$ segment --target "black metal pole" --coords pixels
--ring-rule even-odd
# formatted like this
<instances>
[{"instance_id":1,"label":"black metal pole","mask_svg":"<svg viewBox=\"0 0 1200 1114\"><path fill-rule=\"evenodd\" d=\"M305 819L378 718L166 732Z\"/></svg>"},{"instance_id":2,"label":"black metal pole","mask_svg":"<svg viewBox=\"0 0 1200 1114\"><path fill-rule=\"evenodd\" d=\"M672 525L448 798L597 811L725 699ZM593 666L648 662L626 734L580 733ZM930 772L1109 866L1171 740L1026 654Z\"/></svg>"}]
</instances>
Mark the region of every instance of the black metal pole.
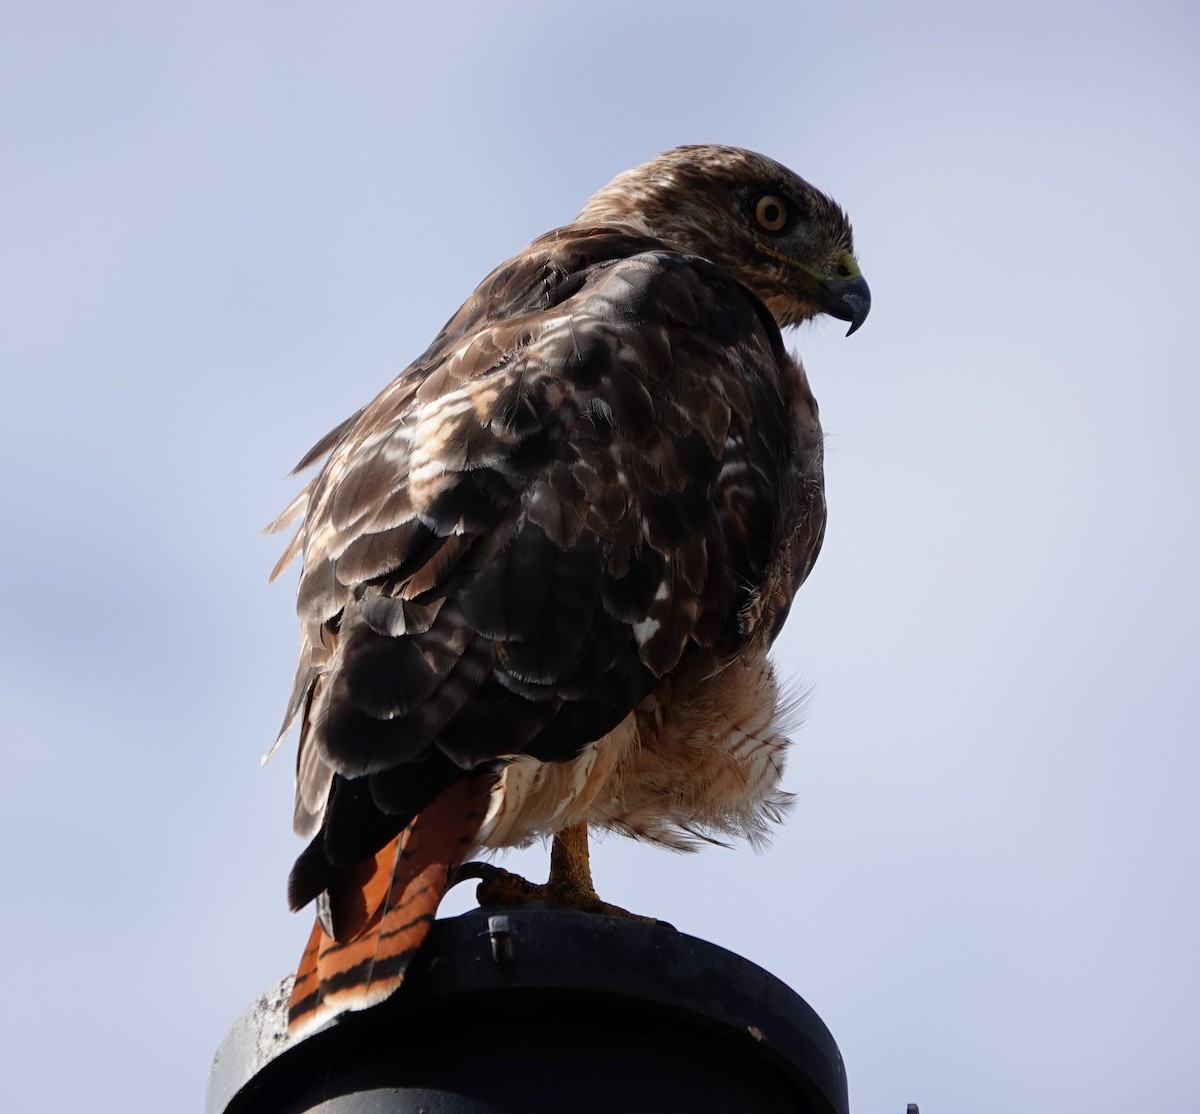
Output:
<instances>
[{"instance_id":1,"label":"black metal pole","mask_svg":"<svg viewBox=\"0 0 1200 1114\"><path fill-rule=\"evenodd\" d=\"M379 1007L343 1016L297 1043L286 1038L286 1007L290 978L260 999L235 1025L217 1051L209 1079L206 1114L594 1114L707 1114L848 1114L846 1078L837 1044L814 1011L784 983L742 957L664 926L524 904L478 911L437 922L400 991Z\"/></svg>"}]
</instances>

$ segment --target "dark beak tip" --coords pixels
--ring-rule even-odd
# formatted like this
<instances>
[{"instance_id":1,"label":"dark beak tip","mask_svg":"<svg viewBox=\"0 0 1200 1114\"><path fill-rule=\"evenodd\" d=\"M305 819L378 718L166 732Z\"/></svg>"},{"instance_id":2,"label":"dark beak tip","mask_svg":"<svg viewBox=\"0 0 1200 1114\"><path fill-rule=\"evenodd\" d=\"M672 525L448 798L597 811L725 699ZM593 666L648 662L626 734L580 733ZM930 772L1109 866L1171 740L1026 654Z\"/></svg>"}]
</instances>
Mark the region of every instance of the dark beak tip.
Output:
<instances>
[{"instance_id":1,"label":"dark beak tip","mask_svg":"<svg viewBox=\"0 0 1200 1114\"><path fill-rule=\"evenodd\" d=\"M859 329L866 319L871 307L871 293L864 278L859 275L849 280L827 279L822 281L819 295L822 311L840 320L850 322L850 327L846 335L849 336Z\"/></svg>"},{"instance_id":2,"label":"dark beak tip","mask_svg":"<svg viewBox=\"0 0 1200 1114\"><path fill-rule=\"evenodd\" d=\"M869 313L871 304L869 295L863 296L856 293L848 293L844 299L851 311L851 324L846 334L847 337L856 332L865 321Z\"/></svg>"}]
</instances>

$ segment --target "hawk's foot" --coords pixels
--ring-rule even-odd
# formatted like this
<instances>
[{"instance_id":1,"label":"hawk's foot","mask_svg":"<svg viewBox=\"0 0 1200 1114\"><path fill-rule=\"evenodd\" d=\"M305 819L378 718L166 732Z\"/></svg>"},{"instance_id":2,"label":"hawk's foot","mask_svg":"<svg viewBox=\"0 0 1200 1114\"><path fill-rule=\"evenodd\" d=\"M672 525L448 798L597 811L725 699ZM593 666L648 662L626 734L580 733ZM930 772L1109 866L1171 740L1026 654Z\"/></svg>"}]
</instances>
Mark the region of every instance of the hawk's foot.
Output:
<instances>
[{"instance_id":1,"label":"hawk's foot","mask_svg":"<svg viewBox=\"0 0 1200 1114\"><path fill-rule=\"evenodd\" d=\"M463 863L456 872L455 882L474 877L481 879L476 891L476 898L481 906L536 901L563 906L585 912L630 919L646 923L660 923L654 918L639 915L603 901L591 887L574 884L572 879L556 879L552 876L546 883L537 884L497 866L480 862Z\"/></svg>"}]
</instances>

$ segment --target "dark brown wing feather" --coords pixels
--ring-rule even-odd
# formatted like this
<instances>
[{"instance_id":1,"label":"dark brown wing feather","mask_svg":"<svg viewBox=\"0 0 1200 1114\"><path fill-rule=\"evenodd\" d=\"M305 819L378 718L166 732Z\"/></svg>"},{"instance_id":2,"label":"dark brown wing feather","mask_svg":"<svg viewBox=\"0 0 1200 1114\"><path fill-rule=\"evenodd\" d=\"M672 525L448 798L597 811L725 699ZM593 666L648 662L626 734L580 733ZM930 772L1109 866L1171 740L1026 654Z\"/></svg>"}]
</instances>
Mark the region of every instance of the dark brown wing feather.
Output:
<instances>
[{"instance_id":1,"label":"dark brown wing feather","mask_svg":"<svg viewBox=\"0 0 1200 1114\"><path fill-rule=\"evenodd\" d=\"M574 228L545 236L486 280L425 353L357 416L318 446L329 458L306 492L307 510L297 544L305 556L298 605L306 634L288 723L302 720L297 815L314 841L292 873L290 900L301 906L392 839L424 805L463 775L517 753L564 760L618 724L664 674L698 646L736 652L761 614L771 628L819 546L823 503L799 484L793 409L799 374L783 349L778 328L760 302L715 265L630 234Z\"/></svg>"}]
</instances>

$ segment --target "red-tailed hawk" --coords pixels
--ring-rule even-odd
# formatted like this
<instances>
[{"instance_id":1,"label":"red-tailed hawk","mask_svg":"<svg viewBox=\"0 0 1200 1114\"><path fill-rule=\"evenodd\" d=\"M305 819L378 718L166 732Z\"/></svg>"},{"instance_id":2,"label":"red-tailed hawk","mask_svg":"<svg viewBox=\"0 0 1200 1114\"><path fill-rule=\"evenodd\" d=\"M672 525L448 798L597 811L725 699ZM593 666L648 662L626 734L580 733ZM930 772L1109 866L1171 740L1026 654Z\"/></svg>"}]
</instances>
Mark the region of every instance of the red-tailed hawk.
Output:
<instances>
[{"instance_id":1,"label":"red-tailed hawk","mask_svg":"<svg viewBox=\"0 0 1200 1114\"><path fill-rule=\"evenodd\" d=\"M293 909L317 899L318 919L297 973L290 1022L297 1033L342 1010L363 1008L391 994L425 936L454 869L481 851L554 837L547 887L493 879L491 894L532 893L603 911L587 870L587 827L606 828L680 848L701 838L760 837L789 797L781 789L784 703L767 652L819 550L825 522L821 427L803 368L785 349L779 330L824 312L859 327L871 304L846 216L832 201L775 161L722 145L681 147L616 178L589 201L575 222L544 235L485 279L424 352L368 405L332 431L298 465L325 464L274 526L302 522L276 571L300 554L300 664L283 731L300 722L295 829L310 840L288 883Z\"/></svg>"}]
</instances>

